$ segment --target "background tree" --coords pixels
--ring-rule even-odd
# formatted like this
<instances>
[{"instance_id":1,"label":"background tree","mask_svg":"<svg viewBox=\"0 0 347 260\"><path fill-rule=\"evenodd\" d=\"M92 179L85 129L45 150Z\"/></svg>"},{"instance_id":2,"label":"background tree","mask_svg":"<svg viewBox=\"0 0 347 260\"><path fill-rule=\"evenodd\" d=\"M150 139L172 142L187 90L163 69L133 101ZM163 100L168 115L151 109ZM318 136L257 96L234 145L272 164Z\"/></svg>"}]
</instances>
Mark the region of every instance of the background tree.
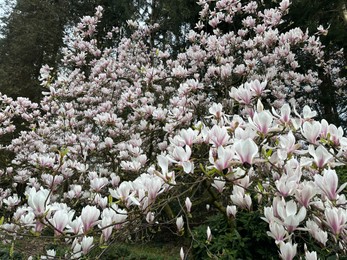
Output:
<instances>
[{"instance_id":1,"label":"background tree","mask_svg":"<svg viewBox=\"0 0 347 260\"><path fill-rule=\"evenodd\" d=\"M332 58L336 58L336 54L344 47L344 51L339 58L340 62L345 63L347 59L347 36L346 29L347 23L346 8L346 4L345 0L327 1L301 0L293 0L290 11L286 18L287 20L291 21L290 28L299 27L303 29L303 30L308 29L311 33L317 31L317 29L321 24L323 27L321 40L325 48L325 59L328 60ZM314 107L320 112L320 117L326 119L335 124L343 126L346 130L347 125L346 108L346 101L342 99L340 95L335 95L334 86L332 80L324 71L320 70L320 76L322 80L322 84L320 84L320 94L318 98L321 108L318 106ZM339 72L343 75L347 76L346 66L343 71ZM328 29L328 31L324 31L324 29Z\"/></svg>"}]
</instances>

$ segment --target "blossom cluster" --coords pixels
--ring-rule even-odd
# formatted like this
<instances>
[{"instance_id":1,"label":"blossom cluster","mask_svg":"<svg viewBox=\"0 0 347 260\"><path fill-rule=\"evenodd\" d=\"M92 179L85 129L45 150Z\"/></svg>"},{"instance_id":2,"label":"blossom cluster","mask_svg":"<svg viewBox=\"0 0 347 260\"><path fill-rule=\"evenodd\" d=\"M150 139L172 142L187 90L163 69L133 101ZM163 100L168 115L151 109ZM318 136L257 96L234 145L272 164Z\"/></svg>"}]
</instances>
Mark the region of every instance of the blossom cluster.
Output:
<instances>
[{"instance_id":1,"label":"blossom cluster","mask_svg":"<svg viewBox=\"0 0 347 260\"><path fill-rule=\"evenodd\" d=\"M108 244L115 237L122 240L142 229L159 225L164 221L177 226L177 235L183 235L188 218L193 215L195 198L202 186L208 190L216 208L231 219L237 218L237 212L243 210L252 212L256 203L269 227L268 235L273 238L282 259L292 259L296 255L305 255L307 259L317 259L317 254L308 243L305 247L296 243L298 237L310 236L320 245L339 254L346 253L347 244L345 184L339 186L336 168L347 164L347 140L341 128L322 120L315 120L317 113L307 105L318 104L314 98L322 81L318 72L322 68L331 77L333 89L342 93L340 87L346 83L335 68L341 63L325 60L324 49L318 37L296 28L286 32L278 30L290 5L289 0L283 0L277 8L261 10L257 3L252 1L246 4L229 0L211 1L199 0L201 21L188 33L189 47L174 58L169 50L151 47L148 40L157 25L140 26L134 22L128 23L137 28L129 38L123 38L116 47L101 48L94 37L103 9L98 7L94 17L84 17L65 40L67 46L63 51L63 66L55 75L47 65L41 69L41 83L47 88L39 105L24 98L13 99L5 96L1 96L0 135L6 137L15 131L18 117L26 128L1 147L13 157L3 165L0 174L0 206L7 219L0 225L5 237L15 239L24 234L47 234L66 243L66 257L73 259L88 254L96 244ZM241 17L242 24L236 31L224 29ZM178 211L167 210L170 202L182 205ZM303 57L311 57L313 61L311 69L300 69L308 67ZM207 242L213 241L213 232L208 227ZM46 257L53 258L56 252L49 249ZM107 37L118 32L116 27ZM185 258L183 248L180 257Z\"/></svg>"}]
</instances>

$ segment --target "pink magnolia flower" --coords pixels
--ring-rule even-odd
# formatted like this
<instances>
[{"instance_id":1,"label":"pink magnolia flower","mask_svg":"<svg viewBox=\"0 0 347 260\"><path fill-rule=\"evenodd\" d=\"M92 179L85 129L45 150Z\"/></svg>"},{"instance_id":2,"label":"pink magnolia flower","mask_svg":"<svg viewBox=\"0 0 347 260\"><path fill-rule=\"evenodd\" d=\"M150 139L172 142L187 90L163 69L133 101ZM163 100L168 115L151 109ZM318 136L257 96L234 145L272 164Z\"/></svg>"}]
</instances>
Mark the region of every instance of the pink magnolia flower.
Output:
<instances>
[{"instance_id":1,"label":"pink magnolia flower","mask_svg":"<svg viewBox=\"0 0 347 260\"><path fill-rule=\"evenodd\" d=\"M275 181L275 184L278 191L281 195L281 196L286 197L293 194L296 189L297 185L297 177L296 175L288 176L287 174L283 174L279 179Z\"/></svg>"},{"instance_id":2,"label":"pink magnolia flower","mask_svg":"<svg viewBox=\"0 0 347 260\"><path fill-rule=\"evenodd\" d=\"M328 199L332 201L336 200L339 192L341 191L346 187L347 183L344 183L337 191L338 183L338 177L335 170L331 170L330 168L328 169L324 169L323 174L323 176L318 174L317 173L314 177L314 181L315 183L324 195L328 197Z\"/></svg>"},{"instance_id":3,"label":"pink magnolia flower","mask_svg":"<svg viewBox=\"0 0 347 260\"><path fill-rule=\"evenodd\" d=\"M311 119L311 118L316 116L317 114L317 112L316 111L312 111L310 107L306 105L305 105L303 109L303 118L307 120L307 119Z\"/></svg>"},{"instance_id":4,"label":"pink magnolia flower","mask_svg":"<svg viewBox=\"0 0 347 260\"><path fill-rule=\"evenodd\" d=\"M98 221L100 214L100 210L95 207L97 206L93 206L87 205L82 209L81 216L81 220L83 224L83 229L84 233L87 233L92 227L98 223Z\"/></svg>"},{"instance_id":5,"label":"pink magnolia flower","mask_svg":"<svg viewBox=\"0 0 347 260\"><path fill-rule=\"evenodd\" d=\"M310 122L307 121L303 123L303 125L301 131L303 135L310 143L315 144L317 143L317 138L320 136L321 132L321 125L318 121Z\"/></svg>"},{"instance_id":6,"label":"pink magnolia flower","mask_svg":"<svg viewBox=\"0 0 347 260\"><path fill-rule=\"evenodd\" d=\"M155 218L155 213L153 212L148 212L146 216L146 221L151 224L154 222Z\"/></svg>"},{"instance_id":7,"label":"pink magnolia flower","mask_svg":"<svg viewBox=\"0 0 347 260\"><path fill-rule=\"evenodd\" d=\"M287 135L281 135L279 138L279 145L282 151L283 150L286 154L291 154L295 152L297 152L300 147L300 145L296 143L296 141L295 137L292 132L293 131L289 131Z\"/></svg>"},{"instance_id":8,"label":"pink magnolia flower","mask_svg":"<svg viewBox=\"0 0 347 260\"><path fill-rule=\"evenodd\" d=\"M177 218L176 221L176 225L179 233L183 231L184 227L184 224L183 217L181 216Z\"/></svg>"},{"instance_id":9,"label":"pink magnolia flower","mask_svg":"<svg viewBox=\"0 0 347 260\"><path fill-rule=\"evenodd\" d=\"M306 227L308 231L313 237L315 239L320 243L325 246L327 241L328 241L328 233L324 231L319 227L315 221L311 220L307 220L306 223Z\"/></svg>"},{"instance_id":10,"label":"pink magnolia flower","mask_svg":"<svg viewBox=\"0 0 347 260\"><path fill-rule=\"evenodd\" d=\"M223 108L222 104L218 103L219 104L213 103L211 107L209 109L209 113L213 115L217 120L220 120L222 118L223 114Z\"/></svg>"},{"instance_id":11,"label":"pink magnolia flower","mask_svg":"<svg viewBox=\"0 0 347 260\"><path fill-rule=\"evenodd\" d=\"M212 184L210 185L217 189L218 192L221 193L222 193L225 187L225 182L220 176L219 178L215 178Z\"/></svg>"},{"instance_id":12,"label":"pink magnolia flower","mask_svg":"<svg viewBox=\"0 0 347 260\"><path fill-rule=\"evenodd\" d=\"M93 237L89 236L91 237L84 236L81 243L81 248L84 255L85 255L89 252L93 245Z\"/></svg>"},{"instance_id":13,"label":"pink magnolia flower","mask_svg":"<svg viewBox=\"0 0 347 260\"><path fill-rule=\"evenodd\" d=\"M191 154L191 150L190 146L186 145L185 148L185 149L182 147L176 146L173 151L172 154L174 161L183 162L189 161Z\"/></svg>"},{"instance_id":14,"label":"pink magnolia flower","mask_svg":"<svg viewBox=\"0 0 347 260\"><path fill-rule=\"evenodd\" d=\"M285 200L279 200L276 205L276 209L278 216L282 219L283 225L287 227L288 232L291 232L295 230L299 224L303 221L306 216L306 212L307 212L305 207L301 207L299 211L298 210L296 202L292 200L287 202L283 201Z\"/></svg>"},{"instance_id":15,"label":"pink magnolia flower","mask_svg":"<svg viewBox=\"0 0 347 260\"><path fill-rule=\"evenodd\" d=\"M328 225L332 231L334 235L338 235L343 231L341 230L346 230L347 215L347 211L345 209L339 208L338 209L334 207L335 208L326 208L325 211L325 217Z\"/></svg>"},{"instance_id":16,"label":"pink magnolia flower","mask_svg":"<svg viewBox=\"0 0 347 260\"><path fill-rule=\"evenodd\" d=\"M61 235L71 219L72 219L74 212L71 211L70 213L65 210L60 209L54 213L53 217L50 222L54 226L55 230L55 234L59 236L60 235Z\"/></svg>"},{"instance_id":17,"label":"pink magnolia flower","mask_svg":"<svg viewBox=\"0 0 347 260\"><path fill-rule=\"evenodd\" d=\"M281 112L279 116L273 107L272 110L272 112L275 116L279 118L279 120L283 123L289 123L290 121L291 108L290 108L289 104L286 103L281 107L280 112Z\"/></svg>"},{"instance_id":18,"label":"pink magnolia flower","mask_svg":"<svg viewBox=\"0 0 347 260\"><path fill-rule=\"evenodd\" d=\"M233 191L231 196L230 194L231 201L238 206L242 208L245 208L250 209L252 204L252 202L251 198L249 194L245 194L245 189L236 185L233 185Z\"/></svg>"},{"instance_id":19,"label":"pink magnolia flower","mask_svg":"<svg viewBox=\"0 0 347 260\"><path fill-rule=\"evenodd\" d=\"M267 235L275 239L276 244L281 243L279 242L283 241L288 238L288 233L285 229L284 226L276 222L271 222L269 225L270 231L271 232L267 231Z\"/></svg>"},{"instance_id":20,"label":"pink magnolia flower","mask_svg":"<svg viewBox=\"0 0 347 260\"><path fill-rule=\"evenodd\" d=\"M211 153L210 155L210 162L213 163L218 170L221 171L230 167L231 160L234 158L235 154L234 149L233 151L232 147L227 147L219 146L217 150L217 154L218 156L217 160L213 160L215 159L211 157ZM209 151L211 152L211 150Z\"/></svg>"},{"instance_id":21,"label":"pink magnolia flower","mask_svg":"<svg viewBox=\"0 0 347 260\"><path fill-rule=\"evenodd\" d=\"M260 133L266 134L268 133L271 126L272 125L273 117L270 112L266 111L256 112L255 111L252 119L249 118L250 123L253 124Z\"/></svg>"},{"instance_id":22,"label":"pink magnolia flower","mask_svg":"<svg viewBox=\"0 0 347 260\"><path fill-rule=\"evenodd\" d=\"M50 194L49 190L44 189L41 187L42 188L38 191L37 192L35 188L32 188L27 191L28 197L28 205L32 208L35 215L36 216L41 216L45 213L47 204L48 204L50 200L49 195Z\"/></svg>"},{"instance_id":23,"label":"pink magnolia flower","mask_svg":"<svg viewBox=\"0 0 347 260\"><path fill-rule=\"evenodd\" d=\"M234 99L240 103L243 104L247 105L251 104L252 99L254 95L254 93L251 89L250 85L248 84L243 84L237 88L233 87L229 93L230 97ZM241 67L239 67L240 69L241 71Z\"/></svg>"},{"instance_id":24,"label":"pink magnolia flower","mask_svg":"<svg viewBox=\"0 0 347 260\"><path fill-rule=\"evenodd\" d=\"M229 217L229 218L233 216L234 217L236 216L237 210L236 206L234 205L228 205L226 209L227 216Z\"/></svg>"},{"instance_id":25,"label":"pink magnolia flower","mask_svg":"<svg viewBox=\"0 0 347 260\"><path fill-rule=\"evenodd\" d=\"M293 246L292 242L286 242L288 243L280 242L280 257L284 260L292 260L295 256L297 252L297 244L294 244Z\"/></svg>"},{"instance_id":26,"label":"pink magnolia flower","mask_svg":"<svg viewBox=\"0 0 347 260\"><path fill-rule=\"evenodd\" d=\"M242 163L242 164L246 163L250 165L253 164L253 160L256 155L257 155L258 151L258 147L252 139L249 138L245 140L240 140L236 141L234 146L236 153L239 157L239 158Z\"/></svg>"},{"instance_id":27,"label":"pink magnolia flower","mask_svg":"<svg viewBox=\"0 0 347 260\"><path fill-rule=\"evenodd\" d=\"M262 82L260 82L260 81L256 79L257 80L252 81L249 83L245 83L245 85L249 84L251 90L255 92L256 96L261 96L263 94L267 84L267 80L266 80Z\"/></svg>"},{"instance_id":28,"label":"pink magnolia flower","mask_svg":"<svg viewBox=\"0 0 347 260\"><path fill-rule=\"evenodd\" d=\"M193 144L197 137L198 132L193 130L194 129L188 128L190 129L183 129L181 130L179 135L184 141L187 146L191 146Z\"/></svg>"},{"instance_id":29,"label":"pink magnolia flower","mask_svg":"<svg viewBox=\"0 0 347 260\"><path fill-rule=\"evenodd\" d=\"M20 202L20 200L17 194L14 194L14 195L7 198L2 201L10 208L10 209L19 204Z\"/></svg>"},{"instance_id":30,"label":"pink magnolia flower","mask_svg":"<svg viewBox=\"0 0 347 260\"><path fill-rule=\"evenodd\" d=\"M191 211L192 203L189 197L187 197L185 201L185 205L188 213L192 212Z\"/></svg>"},{"instance_id":31,"label":"pink magnolia flower","mask_svg":"<svg viewBox=\"0 0 347 260\"><path fill-rule=\"evenodd\" d=\"M112 220L111 216L107 215L109 216L105 215L107 216L102 216L102 219L100 223L99 224L99 228L102 229L102 235L103 241L108 241L111 235L113 230L113 226L110 224L112 224Z\"/></svg>"},{"instance_id":32,"label":"pink magnolia flower","mask_svg":"<svg viewBox=\"0 0 347 260\"><path fill-rule=\"evenodd\" d=\"M229 135L225 126L221 127L217 125L214 125L210 131L209 134L209 142L213 144L217 147L225 145L229 142Z\"/></svg>"},{"instance_id":33,"label":"pink magnolia flower","mask_svg":"<svg viewBox=\"0 0 347 260\"><path fill-rule=\"evenodd\" d=\"M72 221L70 220L67 226L67 227L69 230L69 232L71 232L77 235L77 234L81 234L82 232L83 224L81 220L81 217L80 217L76 218L76 219Z\"/></svg>"},{"instance_id":34,"label":"pink magnolia flower","mask_svg":"<svg viewBox=\"0 0 347 260\"><path fill-rule=\"evenodd\" d=\"M295 197L298 202L303 206L306 208L308 208L311 200L317 194L317 190L316 186L313 182L309 181L311 182L303 182L298 185L294 192L295 192Z\"/></svg>"},{"instance_id":35,"label":"pink magnolia flower","mask_svg":"<svg viewBox=\"0 0 347 260\"><path fill-rule=\"evenodd\" d=\"M334 156L330 153L321 145L315 150L313 146L314 145L309 145L309 149L308 150L311 156L313 156L315 165L319 168L324 168L324 167L333 157Z\"/></svg>"}]
</instances>

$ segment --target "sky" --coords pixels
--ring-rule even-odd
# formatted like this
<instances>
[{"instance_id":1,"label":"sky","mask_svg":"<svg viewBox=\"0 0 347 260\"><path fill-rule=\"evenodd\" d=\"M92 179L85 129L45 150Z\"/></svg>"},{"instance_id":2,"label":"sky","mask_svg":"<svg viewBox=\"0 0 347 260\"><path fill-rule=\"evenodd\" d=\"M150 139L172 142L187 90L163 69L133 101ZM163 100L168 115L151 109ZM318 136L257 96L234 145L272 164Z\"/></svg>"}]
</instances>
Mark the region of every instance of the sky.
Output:
<instances>
[{"instance_id":1,"label":"sky","mask_svg":"<svg viewBox=\"0 0 347 260\"><path fill-rule=\"evenodd\" d=\"M2 18L4 16L5 12L5 10L9 7L5 4L5 0L0 0L0 18ZM4 24L0 22L0 29ZM11 2L15 2L15 0L11 0ZM2 36L0 33L0 37Z\"/></svg>"}]
</instances>

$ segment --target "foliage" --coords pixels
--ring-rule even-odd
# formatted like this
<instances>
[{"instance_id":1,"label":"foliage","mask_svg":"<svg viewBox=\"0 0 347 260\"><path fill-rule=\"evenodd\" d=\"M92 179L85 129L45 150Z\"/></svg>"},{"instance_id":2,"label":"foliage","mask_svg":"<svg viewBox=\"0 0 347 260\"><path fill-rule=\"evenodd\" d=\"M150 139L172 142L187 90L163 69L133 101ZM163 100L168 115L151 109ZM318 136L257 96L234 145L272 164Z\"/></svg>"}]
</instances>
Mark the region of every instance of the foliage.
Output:
<instances>
[{"instance_id":1,"label":"foliage","mask_svg":"<svg viewBox=\"0 0 347 260\"><path fill-rule=\"evenodd\" d=\"M193 229L193 249L192 251L193 259L206 259L210 258L227 259L277 259L278 257L277 248L266 233L267 227L266 223L262 221L259 212L254 211L251 213L245 211L241 211L235 220L229 220L225 218L225 215L219 214L214 215L208 218L205 224ZM211 242L206 242L206 230L209 225L213 234L213 238ZM234 226L231 226L230 223L235 221Z\"/></svg>"}]
</instances>

